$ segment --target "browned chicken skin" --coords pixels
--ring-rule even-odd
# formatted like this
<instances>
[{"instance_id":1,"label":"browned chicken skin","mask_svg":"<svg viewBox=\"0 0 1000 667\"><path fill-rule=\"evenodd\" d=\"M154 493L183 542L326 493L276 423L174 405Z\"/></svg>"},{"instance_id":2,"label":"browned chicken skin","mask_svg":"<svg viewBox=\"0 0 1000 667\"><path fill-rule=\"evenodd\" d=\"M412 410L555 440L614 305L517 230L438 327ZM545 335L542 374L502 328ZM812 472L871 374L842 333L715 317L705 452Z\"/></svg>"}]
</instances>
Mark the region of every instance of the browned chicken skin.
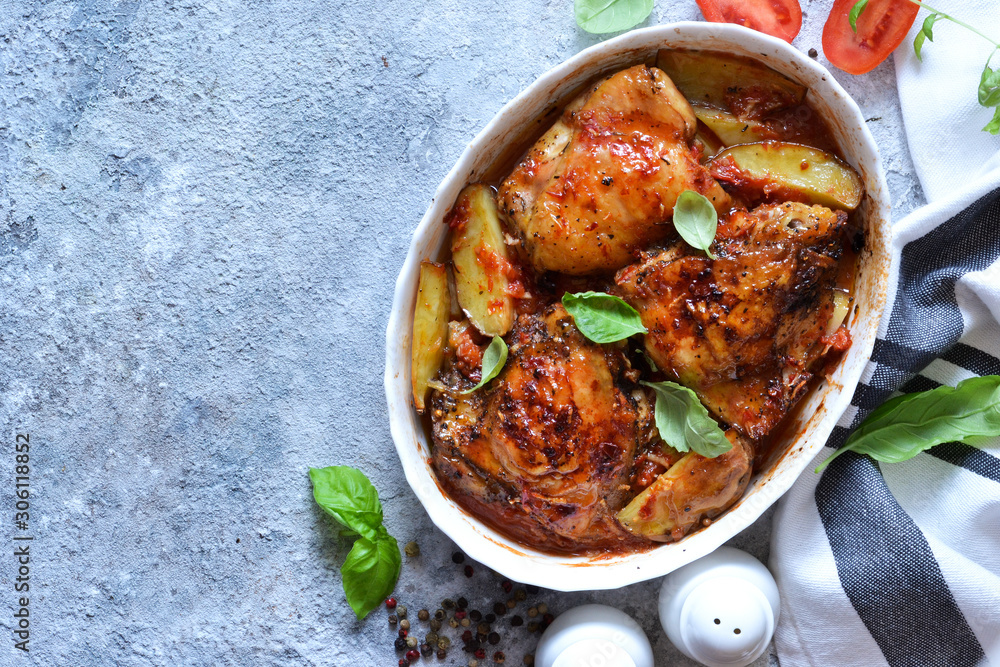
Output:
<instances>
[{"instance_id":1,"label":"browned chicken skin","mask_svg":"<svg viewBox=\"0 0 1000 667\"><path fill-rule=\"evenodd\" d=\"M534 547L564 551L619 547L640 542L620 527L613 516L627 502L628 478L635 452L651 435L651 408L645 395L628 376L634 375L620 346L601 346L584 340L561 305L554 305L537 315L520 315L509 337L510 352L503 372L482 391L467 395L450 390L435 392L432 401L434 421L434 463L442 481L460 504ZM460 383L454 373L444 378L458 387Z\"/></svg>"},{"instance_id":2,"label":"browned chicken skin","mask_svg":"<svg viewBox=\"0 0 1000 667\"><path fill-rule=\"evenodd\" d=\"M679 194L688 189L705 194L722 214L729 209L730 199L689 148L697 125L693 110L666 74L657 68L640 65L614 74L585 92L567 108L562 117L537 143L499 189L499 206L521 237L531 265L538 271L555 271L572 275L612 272L634 260L636 251L673 235L672 212Z\"/></svg>"},{"instance_id":3,"label":"browned chicken skin","mask_svg":"<svg viewBox=\"0 0 1000 667\"><path fill-rule=\"evenodd\" d=\"M720 229L712 248L718 258L714 261L680 243L664 251L647 255L641 262L621 270L616 278L617 288L624 299L637 308L648 331L645 350L660 368L697 392L710 411L754 440L763 437L777 424L806 388L813 364L826 350L821 341L833 310L833 291L844 244L845 214L822 207L790 202L735 213Z\"/></svg>"}]
</instances>

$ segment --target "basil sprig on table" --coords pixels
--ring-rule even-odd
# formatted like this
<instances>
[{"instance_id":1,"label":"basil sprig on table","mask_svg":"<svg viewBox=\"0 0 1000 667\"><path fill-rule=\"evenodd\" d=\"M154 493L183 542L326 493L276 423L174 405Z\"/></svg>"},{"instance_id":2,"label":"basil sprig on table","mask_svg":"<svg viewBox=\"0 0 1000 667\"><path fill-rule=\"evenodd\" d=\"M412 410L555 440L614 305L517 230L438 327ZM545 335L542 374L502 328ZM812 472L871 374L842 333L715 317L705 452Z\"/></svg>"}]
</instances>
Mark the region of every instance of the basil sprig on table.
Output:
<instances>
[{"instance_id":1,"label":"basil sprig on table","mask_svg":"<svg viewBox=\"0 0 1000 667\"><path fill-rule=\"evenodd\" d=\"M990 375L965 380L954 387L944 386L928 391L907 394L891 399L872 412L848 439L844 446L824 461L815 471L820 472L833 460L846 451L853 451L883 462L898 462L907 460L936 445L956 441L971 444L968 440L983 436L1000 436L1000 376Z\"/></svg>"},{"instance_id":2,"label":"basil sprig on table","mask_svg":"<svg viewBox=\"0 0 1000 667\"><path fill-rule=\"evenodd\" d=\"M347 601L359 619L363 618L392 593L400 573L402 560L397 542L386 530L382 523L383 513L376 489L362 472L350 466L333 466L319 469L311 468L309 472L316 503L343 526L342 536L358 536L341 569L343 587Z\"/></svg>"},{"instance_id":3,"label":"basil sprig on table","mask_svg":"<svg viewBox=\"0 0 1000 667\"><path fill-rule=\"evenodd\" d=\"M656 395L655 412L655 422L661 438L672 447L681 452L693 451L707 458L714 458L730 450L732 445L719 425L710 415L696 394L691 389L670 381L640 383L653 389Z\"/></svg>"},{"instance_id":4,"label":"basil sprig on table","mask_svg":"<svg viewBox=\"0 0 1000 667\"><path fill-rule=\"evenodd\" d=\"M653 0L574 0L574 11L577 24L585 31L596 34L622 31L633 27L646 19L652 11L653 5Z\"/></svg>"},{"instance_id":5,"label":"basil sprig on table","mask_svg":"<svg viewBox=\"0 0 1000 667\"><path fill-rule=\"evenodd\" d=\"M917 58L922 61L922 49L926 41L933 41L933 27L940 18L965 28L985 39L995 46L985 65L978 90L978 103L985 108L994 108L994 117L982 130L997 136L1000 132L1000 69L994 69L989 66L992 58L1000 49L1000 43L993 39L974 27L946 13L936 9L921 0L907 0L919 7L932 13L924 20L921 28L915 36L913 46ZM870 0L859 0L852 7L847 16L852 31L857 32L857 20L867 8Z\"/></svg>"},{"instance_id":6,"label":"basil sprig on table","mask_svg":"<svg viewBox=\"0 0 1000 667\"><path fill-rule=\"evenodd\" d=\"M572 317L577 328L587 339L597 343L609 343L623 340L635 334L644 334L648 331L643 325L639 313L621 298L607 294L593 291L573 294L566 292L562 298L562 305Z\"/></svg>"},{"instance_id":7,"label":"basil sprig on table","mask_svg":"<svg viewBox=\"0 0 1000 667\"><path fill-rule=\"evenodd\" d=\"M490 344L484 352L482 360L481 380L476 386L460 393L466 394L471 393L481 388L491 380L495 378L505 365L508 355L508 348L506 344L500 336L494 336Z\"/></svg>"},{"instance_id":8,"label":"basil sprig on table","mask_svg":"<svg viewBox=\"0 0 1000 667\"><path fill-rule=\"evenodd\" d=\"M717 259L710 249L717 231L718 218L716 210L709 199L702 195L690 190L685 190L677 199L673 213L673 225L684 241L693 247L705 251L711 259Z\"/></svg>"}]
</instances>

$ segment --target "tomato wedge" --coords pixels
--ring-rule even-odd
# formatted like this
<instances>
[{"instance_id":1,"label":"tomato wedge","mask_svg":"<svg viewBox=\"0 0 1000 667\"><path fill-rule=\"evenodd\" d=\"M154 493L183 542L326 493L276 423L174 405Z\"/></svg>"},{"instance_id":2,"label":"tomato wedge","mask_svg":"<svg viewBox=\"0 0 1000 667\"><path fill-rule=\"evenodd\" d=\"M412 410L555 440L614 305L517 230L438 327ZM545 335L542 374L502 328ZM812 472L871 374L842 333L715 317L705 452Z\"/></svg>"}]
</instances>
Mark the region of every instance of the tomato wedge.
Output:
<instances>
[{"instance_id":1,"label":"tomato wedge","mask_svg":"<svg viewBox=\"0 0 1000 667\"><path fill-rule=\"evenodd\" d=\"M884 61L906 36L920 9L917 5L907 0L871 0L856 21L857 33L853 31L849 23L849 12L858 0L836 0L823 30L822 43L824 53L829 61L838 68L855 75L867 73Z\"/></svg>"},{"instance_id":2,"label":"tomato wedge","mask_svg":"<svg viewBox=\"0 0 1000 667\"><path fill-rule=\"evenodd\" d=\"M802 13L798 0L696 0L706 20L712 22L737 24L780 38L790 43L799 32L802 21Z\"/></svg>"}]
</instances>

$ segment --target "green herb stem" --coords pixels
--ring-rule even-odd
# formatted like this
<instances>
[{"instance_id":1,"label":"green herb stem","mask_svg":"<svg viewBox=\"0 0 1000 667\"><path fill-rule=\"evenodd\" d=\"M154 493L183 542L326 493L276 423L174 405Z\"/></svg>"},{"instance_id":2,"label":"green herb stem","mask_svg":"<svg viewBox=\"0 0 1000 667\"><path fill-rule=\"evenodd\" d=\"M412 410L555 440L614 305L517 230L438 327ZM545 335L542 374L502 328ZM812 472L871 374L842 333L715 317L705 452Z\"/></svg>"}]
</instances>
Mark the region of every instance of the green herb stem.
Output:
<instances>
[{"instance_id":1,"label":"green herb stem","mask_svg":"<svg viewBox=\"0 0 1000 667\"><path fill-rule=\"evenodd\" d=\"M984 38L992 44L998 49L1000 49L1000 44L977 29L961 20L957 19L946 13L936 9L925 3L918 0L907 0L910 2L933 13L937 14L941 17L965 28Z\"/></svg>"}]
</instances>

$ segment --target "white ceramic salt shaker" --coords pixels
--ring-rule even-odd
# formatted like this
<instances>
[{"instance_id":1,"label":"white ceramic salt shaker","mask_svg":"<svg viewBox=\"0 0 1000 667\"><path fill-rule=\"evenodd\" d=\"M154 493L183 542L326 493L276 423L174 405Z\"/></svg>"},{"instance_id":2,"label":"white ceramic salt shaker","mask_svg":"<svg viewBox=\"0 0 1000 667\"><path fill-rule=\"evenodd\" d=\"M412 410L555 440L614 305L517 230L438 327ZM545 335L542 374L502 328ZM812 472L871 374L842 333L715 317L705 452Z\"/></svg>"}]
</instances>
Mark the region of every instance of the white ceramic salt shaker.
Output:
<instances>
[{"instance_id":1,"label":"white ceramic salt shaker","mask_svg":"<svg viewBox=\"0 0 1000 667\"><path fill-rule=\"evenodd\" d=\"M720 547L715 552L683 567L666 576L661 587L659 606L661 624L672 643L684 654L710 667L745 667L762 655L771 639L779 614L779 595L773 576L763 564L745 552L729 547Z\"/></svg>"},{"instance_id":2,"label":"white ceramic salt shaker","mask_svg":"<svg viewBox=\"0 0 1000 667\"><path fill-rule=\"evenodd\" d=\"M535 652L535 667L541 667L653 667L654 663L652 649L647 637L636 621L620 610L603 605L591 604L573 608L563 613L552 622L540 639Z\"/></svg>"}]
</instances>

